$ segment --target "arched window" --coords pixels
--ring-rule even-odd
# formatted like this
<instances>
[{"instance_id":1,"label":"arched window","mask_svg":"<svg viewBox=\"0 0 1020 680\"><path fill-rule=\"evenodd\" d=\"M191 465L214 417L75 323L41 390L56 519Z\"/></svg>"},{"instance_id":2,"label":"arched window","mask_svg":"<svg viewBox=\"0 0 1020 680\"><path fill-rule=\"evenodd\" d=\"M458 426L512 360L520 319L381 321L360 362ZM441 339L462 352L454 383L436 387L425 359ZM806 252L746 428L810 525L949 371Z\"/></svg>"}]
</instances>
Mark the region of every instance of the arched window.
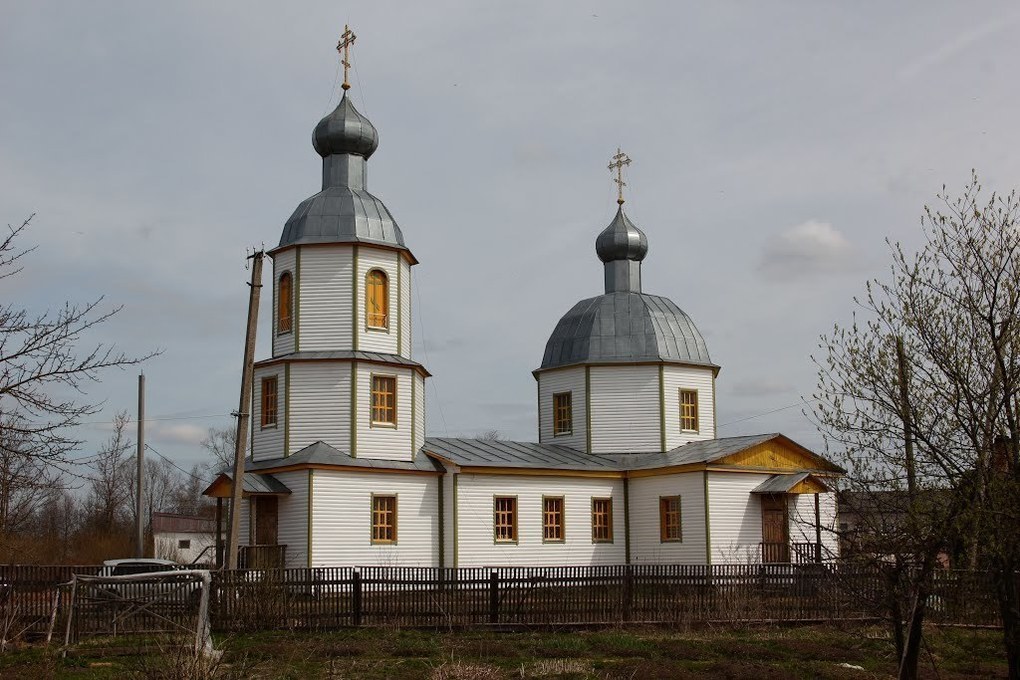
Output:
<instances>
[{"instance_id":1,"label":"arched window","mask_svg":"<svg viewBox=\"0 0 1020 680\"><path fill-rule=\"evenodd\" d=\"M388 329L389 317L388 294L388 277L382 270L374 269L367 273L366 286L366 325L370 328Z\"/></svg>"},{"instance_id":2,"label":"arched window","mask_svg":"<svg viewBox=\"0 0 1020 680\"><path fill-rule=\"evenodd\" d=\"M278 292L278 308L277 323L278 333L282 333L291 332L293 323L292 306L292 278L290 272L285 272L279 277Z\"/></svg>"}]
</instances>

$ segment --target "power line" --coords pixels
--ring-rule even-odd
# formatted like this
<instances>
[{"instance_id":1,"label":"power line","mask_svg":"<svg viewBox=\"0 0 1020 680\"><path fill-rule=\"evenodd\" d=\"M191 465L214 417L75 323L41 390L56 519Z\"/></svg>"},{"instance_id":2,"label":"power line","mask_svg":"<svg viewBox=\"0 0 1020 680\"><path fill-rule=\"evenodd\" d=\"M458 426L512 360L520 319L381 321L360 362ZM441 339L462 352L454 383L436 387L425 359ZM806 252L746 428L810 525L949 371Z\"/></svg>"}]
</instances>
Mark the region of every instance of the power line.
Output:
<instances>
[{"instance_id":1,"label":"power line","mask_svg":"<svg viewBox=\"0 0 1020 680\"><path fill-rule=\"evenodd\" d=\"M196 479L204 483L206 480L201 477L193 474L179 465L178 465L151 447L147 444L145 444L145 448L152 452L174 467L187 475L193 479Z\"/></svg>"},{"instance_id":2,"label":"power line","mask_svg":"<svg viewBox=\"0 0 1020 680\"><path fill-rule=\"evenodd\" d=\"M805 405L806 402L801 401L782 407L742 418L718 425L720 428L772 414L796 407Z\"/></svg>"},{"instance_id":3,"label":"power line","mask_svg":"<svg viewBox=\"0 0 1020 680\"><path fill-rule=\"evenodd\" d=\"M146 422L184 420L205 419L221 417L233 417L233 413L218 413L214 414L207 414L188 416L176 416L150 417L144 418ZM108 424L111 420L100 420L96 421L83 421L78 425L102 424ZM131 419L123 421L126 423L137 423L137 419Z\"/></svg>"}]
</instances>

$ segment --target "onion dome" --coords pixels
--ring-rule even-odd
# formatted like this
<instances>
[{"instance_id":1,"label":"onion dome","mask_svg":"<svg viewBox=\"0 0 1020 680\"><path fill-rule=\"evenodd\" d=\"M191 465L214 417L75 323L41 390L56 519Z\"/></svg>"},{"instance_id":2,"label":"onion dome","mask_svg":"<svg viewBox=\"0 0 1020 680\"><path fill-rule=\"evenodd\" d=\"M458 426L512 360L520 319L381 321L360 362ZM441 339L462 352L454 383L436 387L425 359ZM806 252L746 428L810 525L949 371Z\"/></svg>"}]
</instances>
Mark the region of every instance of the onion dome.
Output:
<instances>
[{"instance_id":1,"label":"onion dome","mask_svg":"<svg viewBox=\"0 0 1020 680\"><path fill-rule=\"evenodd\" d=\"M367 190L367 161L378 146L378 133L374 125L356 110L346 92L336 109L317 124L312 136L313 147L322 158L322 190L302 202L286 222L278 247L314 243L347 243L358 242L373 243L406 249L401 230L383 202Z\"/></svg>"},{"instance_id":2,"label":"onion dome","mask_svg":"<svg viewBox=\"0 0 1020 680\"><path fill-rule=\"evenodd\" d=\"M596 240L596 251L600 260L605 263L612 261L625 260L639 262L644 259L648 251L647 237L625 214L621 205L618 210L615 217L608 227L599 234Z\"/></svg>"},{"instance_id":3,"label":"onion dome","mask_svg":"<svg viewBox=\"0 0 1020 680\"><path fill-rule=\"evenodd\" d=\"M354 105L345 93L336 109L319 122L313 132L313 146L317 153L324 158L334 154L354 154L368 159L378 146L378 133L373 124L355 109Z\"/></svg>"}]
</instances>

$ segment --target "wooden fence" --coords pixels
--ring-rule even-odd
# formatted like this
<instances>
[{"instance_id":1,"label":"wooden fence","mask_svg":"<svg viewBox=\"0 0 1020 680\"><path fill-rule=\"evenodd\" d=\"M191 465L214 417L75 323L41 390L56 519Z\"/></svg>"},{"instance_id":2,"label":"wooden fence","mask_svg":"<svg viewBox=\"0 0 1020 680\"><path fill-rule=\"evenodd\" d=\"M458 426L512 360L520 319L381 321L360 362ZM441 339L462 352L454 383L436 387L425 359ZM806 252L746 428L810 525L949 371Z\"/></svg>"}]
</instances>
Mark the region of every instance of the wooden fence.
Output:
<instances>
[{"instance_id":1,"label":"wooden fence","mask_svg":"<svg viewBox=\"0 0 1020 680\"><path fill-rule=\"evenodd\" d=\"M881 573L838 565L626 565L570 567L486 568L350 567L211 572L210 617L214 632L264 629L323 630L362 626L433 627L615 625L631 623L692 624L702 622L733 623L752 621L842 621L881 618L886 588ZM20 629L37 633L54 624L61 631L67 616L66 596L54 622L50 620L57 586L69 582L72 573L96 574L98 567L0 567L0 613L18 618ZM998 626L998 610L990 577L983 572L939 571L929 605L930 622ZM167 620L194 621L194 593L180 591L180 602L167 600L160 615ZM75 624L76 637L89 634L87 621L103 621L102 602L89 601L87 615Z\"/></svg>"}]
</instances>

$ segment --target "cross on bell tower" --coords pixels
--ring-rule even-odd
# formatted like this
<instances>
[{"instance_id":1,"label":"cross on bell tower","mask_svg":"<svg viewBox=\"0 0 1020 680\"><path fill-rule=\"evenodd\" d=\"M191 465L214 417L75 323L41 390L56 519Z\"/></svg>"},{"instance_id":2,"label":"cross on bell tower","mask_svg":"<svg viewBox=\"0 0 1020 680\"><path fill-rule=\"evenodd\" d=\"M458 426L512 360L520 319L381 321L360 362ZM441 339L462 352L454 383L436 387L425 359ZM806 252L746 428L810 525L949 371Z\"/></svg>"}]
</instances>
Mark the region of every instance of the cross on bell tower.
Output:
<instances>
[{"instance_id":1,"label":"cross on bell tower","mask_svg":"<svg viewBox=\"0 0 1020 680\"><path fill-rule=\"evenodd\" d=\"M349 60L349 49L354 43L356 39L356 35L350 30L349 26L345 24L345 29L341 36L336 48L338 52L342 54L341 62L344 69L344 80L342 84L342 89L346 91L351 87L348 78L348 73L350 65Z\"/></svg>"},{"instance_id":2,"label":"cross on bell tower","mask_svg":"<svg viewBox=\"0 0 1020 680\"><path fill-rule=\"evenodd\" d=\"M624 203L623 192L623 187L627 185L622 178L622 171L623 167L627 166L633 161L618 147L617 152L612 158L611 163L607 166L611 172L615 170L616 176L612 181L618 185L618 197L617 202L620 206Z\"/></svg>"}]
</instances>

